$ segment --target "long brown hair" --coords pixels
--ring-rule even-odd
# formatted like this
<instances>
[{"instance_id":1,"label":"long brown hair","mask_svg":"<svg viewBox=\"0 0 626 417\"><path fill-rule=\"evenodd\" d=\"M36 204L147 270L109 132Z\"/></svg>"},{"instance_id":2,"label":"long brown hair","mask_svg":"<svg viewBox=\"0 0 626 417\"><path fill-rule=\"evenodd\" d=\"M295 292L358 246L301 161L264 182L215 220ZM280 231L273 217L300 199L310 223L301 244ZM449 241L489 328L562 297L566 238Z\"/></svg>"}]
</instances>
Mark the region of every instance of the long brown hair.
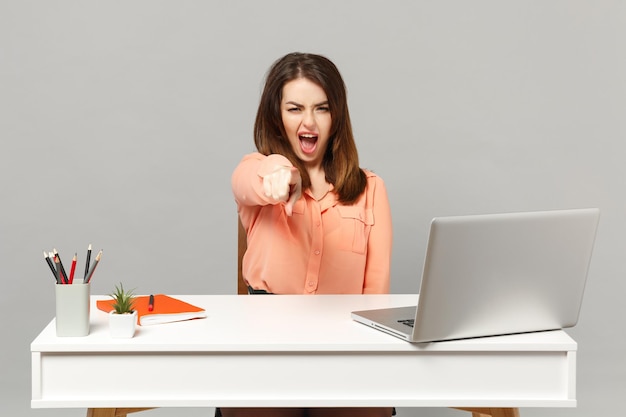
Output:
<instances>
[{"instance_id":1,"label":"long brown hair","mask_svg":"<svg viewBox=\"0 0 626 417\"><path fill-rule=\"evenodd\" d=\"M346 205L355 202L365 189L367 180L364 172L360 169L357 150L353 135L348 108L345 84L336 66L328 59L320 55L301 53L290 53L276 61L269 70L257 113L254 129L254 140L258 151L265 155L280 154L288 158L301 173L303 189L309 188L311 184L308 173L302 161L297 157L288 140L283 125L280 106L283 88L286 83L298 78L305 78L319 85L327 95L332 122L330 138L322 163L327 181L333 185L340 201Z\"/></svg>"}]
</instances>

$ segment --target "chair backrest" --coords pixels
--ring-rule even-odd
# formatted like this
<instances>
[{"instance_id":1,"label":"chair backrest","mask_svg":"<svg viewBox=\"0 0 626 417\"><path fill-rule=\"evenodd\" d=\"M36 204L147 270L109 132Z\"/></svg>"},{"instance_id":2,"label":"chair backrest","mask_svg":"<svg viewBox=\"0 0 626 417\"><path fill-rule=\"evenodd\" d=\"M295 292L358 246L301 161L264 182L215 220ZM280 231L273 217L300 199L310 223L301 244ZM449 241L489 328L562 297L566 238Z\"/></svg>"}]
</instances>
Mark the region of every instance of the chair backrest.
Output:
<instances>
[{"instance_id":1,"label":"chair backrest","mask_svg":"<svg viewBox=\"0 0 626 417\"><path fill-rule=\"evenodd\" d=\"M242 262L243 256L247 249L247 235L245 230L238 215L238 264L237 268L238 272L237 291L238 295L248 294L248 290L246 285L243 279L242 270Z\"/></svg>"}]
</instances>

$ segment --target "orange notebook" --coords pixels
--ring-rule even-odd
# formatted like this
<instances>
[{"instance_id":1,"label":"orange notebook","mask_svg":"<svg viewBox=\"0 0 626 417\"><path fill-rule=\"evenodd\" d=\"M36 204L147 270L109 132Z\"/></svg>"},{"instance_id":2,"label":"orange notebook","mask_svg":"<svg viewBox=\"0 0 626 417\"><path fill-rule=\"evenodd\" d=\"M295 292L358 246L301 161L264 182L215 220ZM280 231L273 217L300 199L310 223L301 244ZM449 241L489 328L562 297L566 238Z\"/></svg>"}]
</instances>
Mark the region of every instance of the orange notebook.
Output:
<instances>
[{"instance_id":1,"label":"orange notebook","mask_svg":"<svg viewBox=\"0 0 626 417\"><path fill-rule=\"evenodd\" d=\"M149 296L141 296L135 297L134 309L138 311L138 321L140 325L148 325L174 322L206 317L206 313L204 309L175 298L161 294L156 294L154 297L153 311L148 311ZM114 309L113 306L114 301L111 299L106 300L97 300L97 308L108 313Z\"/></svg>"}]
</instances>

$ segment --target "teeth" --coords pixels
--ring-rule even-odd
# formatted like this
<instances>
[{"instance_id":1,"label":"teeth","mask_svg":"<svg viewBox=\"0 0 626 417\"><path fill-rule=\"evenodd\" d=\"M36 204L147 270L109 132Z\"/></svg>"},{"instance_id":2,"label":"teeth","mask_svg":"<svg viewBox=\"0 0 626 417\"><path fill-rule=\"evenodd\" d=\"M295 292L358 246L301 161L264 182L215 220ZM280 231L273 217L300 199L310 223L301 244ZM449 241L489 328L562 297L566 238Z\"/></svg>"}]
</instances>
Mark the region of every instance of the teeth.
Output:
<instances>
[{"instance_id":1,"label":"teeth","mask_svg":"<svg viewBox=\"0 0 626 417\"><path fill-rule=\"evenodd\" d=\"M300 137L307 138L314 138L318 137L316 135L304 134L299 136L302 136Z\"/></svg>"}]
</instances>

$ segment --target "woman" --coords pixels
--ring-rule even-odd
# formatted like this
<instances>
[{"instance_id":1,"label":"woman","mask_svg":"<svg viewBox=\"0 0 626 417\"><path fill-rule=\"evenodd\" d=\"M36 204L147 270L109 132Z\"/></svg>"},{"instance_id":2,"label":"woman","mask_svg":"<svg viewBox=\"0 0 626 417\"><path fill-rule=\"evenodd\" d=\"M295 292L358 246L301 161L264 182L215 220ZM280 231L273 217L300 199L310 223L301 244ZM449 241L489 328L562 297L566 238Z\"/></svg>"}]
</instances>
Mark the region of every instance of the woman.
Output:
<instances>
[{"instance_id":1,"label":"woman","mask_svg":"<svg viewBox=\"0 0 626 417\"><path fill-rule=\"evenodd\" d=\"M392 230L390 209L384 182L373 173L360 168L349 116L345 85L335 65L325 57L311 54L291 53L276 61L269 71L258 109L254 130L255 142L258 152L244 156L232 175L232 186L240 218L247 233L248 248L243 260L242 273L251 293L296 294L344 294L385 293L389 291ZM392 408L322 409L222 409L223 417L236 416L390 416Z\"/></svg>"}]
</instances>

